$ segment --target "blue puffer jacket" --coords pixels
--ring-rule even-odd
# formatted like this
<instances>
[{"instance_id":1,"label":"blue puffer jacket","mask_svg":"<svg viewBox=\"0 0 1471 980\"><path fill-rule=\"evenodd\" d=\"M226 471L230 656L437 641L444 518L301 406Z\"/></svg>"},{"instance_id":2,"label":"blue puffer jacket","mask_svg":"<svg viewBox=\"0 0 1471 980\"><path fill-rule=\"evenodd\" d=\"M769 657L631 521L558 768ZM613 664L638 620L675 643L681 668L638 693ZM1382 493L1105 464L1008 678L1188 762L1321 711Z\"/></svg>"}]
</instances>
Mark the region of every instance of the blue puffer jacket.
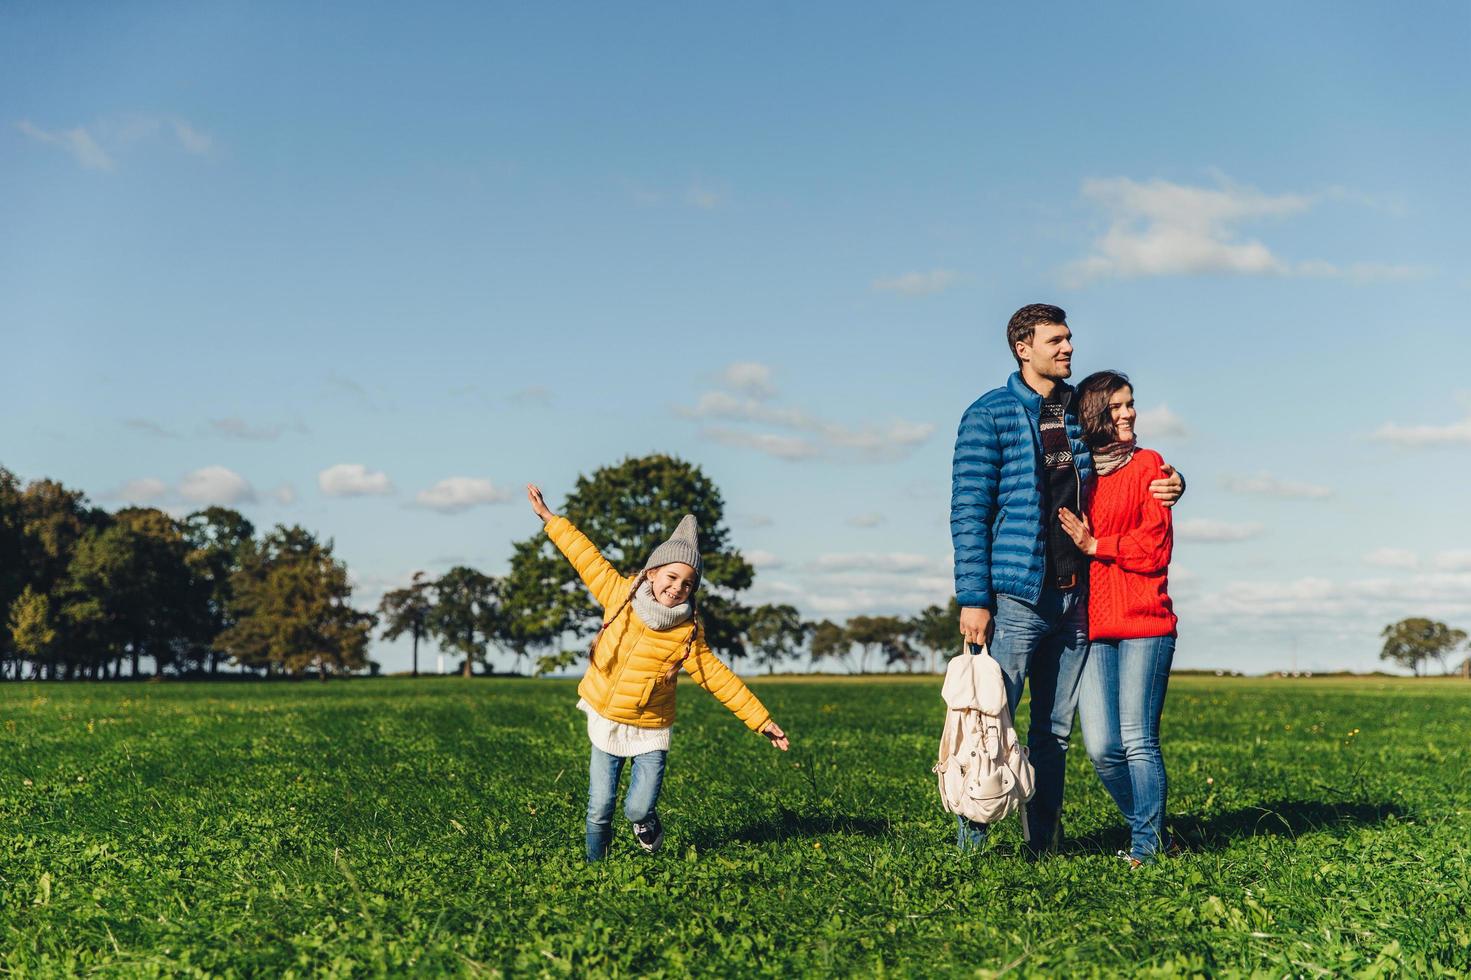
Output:
<instances>
[{"instance_id":1,"label":"blue puffer jacket","mask_svg":"<svg viewBox=\"0 0 1471 980\"><path fill-rule=\"evenodd\" d=\"M1039 427L1041 396L1027 386L1017 371L1004 385L981 396L965 411L959 427L953 461L951 519L957 599L962 607L994 608L996 594L1006 594L1034 604L1040 598L1045 570L1045 542L1041 489L1043 477ZM1092 459L1082 437L1075 409L1069 399L1066 422L1081 489L1088 490L1093 476Z\"/></svg>"}]
</instances>

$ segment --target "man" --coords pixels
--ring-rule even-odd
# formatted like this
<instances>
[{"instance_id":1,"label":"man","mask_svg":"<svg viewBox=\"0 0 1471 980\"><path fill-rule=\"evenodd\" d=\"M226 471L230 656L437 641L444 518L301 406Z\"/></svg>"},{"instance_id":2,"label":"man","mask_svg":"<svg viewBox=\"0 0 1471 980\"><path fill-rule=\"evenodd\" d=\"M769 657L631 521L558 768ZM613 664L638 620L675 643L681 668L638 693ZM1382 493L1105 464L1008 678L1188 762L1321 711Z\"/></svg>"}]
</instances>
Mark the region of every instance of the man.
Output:
<instances>
[{"instance_id":1,"label":"man","mask_svg":"<svg viewBox=\"0 0 1471 980\"><path fill-rule=\"evenodd\" d=\"M1001 387L986 393L969 407L960 422L953 462L951 522L961 633L968 644L987 644L1005 675L1009 709L1014 715L1024 684L1030 677L1031 713L1027 739L1037 790L1027 809L1032 851L1055 850L1060 844L1065 758L1077 703L1078 682L1088 650L1087 560L1062 527L1058 514L1061 508L1084 514L1093 468L1065 379L1071 375L1072 337L1062 308L1036 303L1018 310L1007 325L1007 341L1020 369ZM1166 466L1167 477L1150 484L1153 495L1171 507L1183 491L1183 479ZM958 844L962 850L980 846L987 828L959 817Z\"/></svg>"}]
</instances>

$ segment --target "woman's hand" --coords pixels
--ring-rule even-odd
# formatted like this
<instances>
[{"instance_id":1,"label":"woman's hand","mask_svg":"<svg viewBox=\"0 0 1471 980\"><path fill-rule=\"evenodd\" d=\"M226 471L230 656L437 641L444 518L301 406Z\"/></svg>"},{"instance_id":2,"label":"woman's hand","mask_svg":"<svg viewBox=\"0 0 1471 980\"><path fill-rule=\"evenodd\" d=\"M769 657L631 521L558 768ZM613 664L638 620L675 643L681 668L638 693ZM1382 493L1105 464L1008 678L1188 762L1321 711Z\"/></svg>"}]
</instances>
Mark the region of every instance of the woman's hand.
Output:
<instances>
[{"instance_id":1,"label":"woman's hand","mask_svg":"<svg viewBox=\"0 0 1471 980\"><path fill-rule=\"evenodd\" d=\"M1090 527L1086 517L1080 518L1067 508L1061 508L1059 512L1060 520L1064 530L1068 534L1083 553L1090 556L1095 555L1097 548L1097 540L1091 533Z\"/></svg>"},{"instance_id":2,"label":"woman's hand","mask_svg":"<svg viewBox=\"0 0 1471 980\"><path fill-rule=\"evenodd\" d=\"M768 738L774 746L785 752L789 749L789 741L783 730L773 720L769 720L761 730L761 734Z\"/></svg>"},{"instance_id":3,"label":"woman's hand","mask_svg":"<svg viewBox=\"0 0 1471 980\"><path fill-rule=\"evenodd\" d=\"M1161 502L1164 507L1172 508L1182 495L1185 489L1185 483L1182 475L1171 465L1164 463L1161 468L1164 477L1151 481L1149 488L1153 497Z\"/></svg>"},{"instance_id":4,"label":"woman's hand","mask_svg":"<svg viewBox=\"0 0 1471 980\"><path fill-rule=\"evenodd\" d=\"M527 484L527 496L533 511L544 523L556 516L547 506L540 488L533 484Z\"/></svg>"}]
</instances>

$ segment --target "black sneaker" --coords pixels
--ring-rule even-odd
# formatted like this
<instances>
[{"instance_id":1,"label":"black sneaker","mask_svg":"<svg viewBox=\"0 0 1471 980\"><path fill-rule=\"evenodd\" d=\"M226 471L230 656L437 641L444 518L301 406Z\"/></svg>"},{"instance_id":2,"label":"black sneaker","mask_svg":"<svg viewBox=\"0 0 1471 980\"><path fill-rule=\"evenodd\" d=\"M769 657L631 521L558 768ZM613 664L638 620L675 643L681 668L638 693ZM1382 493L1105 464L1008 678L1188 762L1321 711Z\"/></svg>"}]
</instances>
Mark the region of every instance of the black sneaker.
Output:
<instances>
[{"instance_id":1,"label":"black sneaker","mask_svg":"<svg viewBox=\"0 0 1471 980\"><path fill-rule=\"evenodd\" d=\"M640 847L646 852L652 854L657 852L662 846L664 838L664 830L657 814L653 814L647 822L643 823L633 822L633 832Z\"/></svg>"}]
</instances>

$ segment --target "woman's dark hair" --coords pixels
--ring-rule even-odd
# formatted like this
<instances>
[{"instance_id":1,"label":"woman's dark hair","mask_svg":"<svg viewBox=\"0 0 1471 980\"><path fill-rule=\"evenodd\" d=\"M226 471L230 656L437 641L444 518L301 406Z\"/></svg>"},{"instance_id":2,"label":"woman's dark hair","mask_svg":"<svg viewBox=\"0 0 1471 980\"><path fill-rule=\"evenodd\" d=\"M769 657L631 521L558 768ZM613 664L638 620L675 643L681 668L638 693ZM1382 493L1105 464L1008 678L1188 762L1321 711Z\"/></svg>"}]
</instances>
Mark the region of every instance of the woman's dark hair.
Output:
<instances>
[{"instance_id":1,"label":"woman's dark hair","mask_svg":"<svg viewBox=\"0 0 1471 980\"><path fill-rule=\"evenodd\" d=\"M1077 410L1085 442L1092 448L1102 447L1117 441L1117 432L1111 417L1109 402L1113 394L1126 387L1132 387L1129 377L1121 372L1106 370L1091 374L1082 380L1077 387L1078 406Z\"/></svg>"}]
</instances>

